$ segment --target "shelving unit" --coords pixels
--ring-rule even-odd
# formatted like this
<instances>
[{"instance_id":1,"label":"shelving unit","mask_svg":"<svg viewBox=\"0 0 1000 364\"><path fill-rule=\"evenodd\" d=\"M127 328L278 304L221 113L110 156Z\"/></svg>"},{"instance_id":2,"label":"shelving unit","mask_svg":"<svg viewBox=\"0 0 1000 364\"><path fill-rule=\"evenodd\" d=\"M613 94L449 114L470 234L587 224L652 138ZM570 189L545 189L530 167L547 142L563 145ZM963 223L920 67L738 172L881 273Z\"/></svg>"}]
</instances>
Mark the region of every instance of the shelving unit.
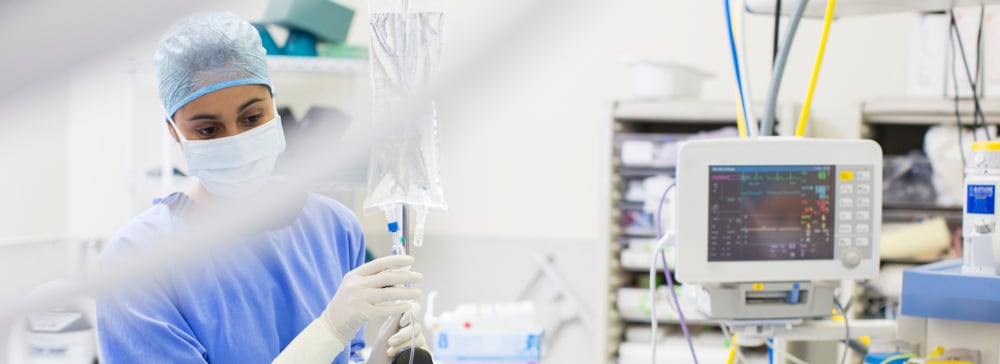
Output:
<instances>
[{"instance_id":1,"label":"shelving unit","mask_svg":"<svg viewBox=\"0 0 1000 364\"><path fill-rule=\"evenodd\" d=\"M955 103L953 99L885 99L862 102L862 111L864 123L869 126L880 125L903 125L926 126L949 124L954 125L956 121L955 116ZM979 100L988 124L1000 124L1000 100ZM960 99L958 105L963 125L970 126L973 118L974 102L969 99Z\"/></svg>"},{"instance_id":2,"label":"shelving unit","mask_svg":"<svg viewBox=\"0 0 1000 364\"><path fill-rule=\"evenodd\" d=\"M611 164L608 169L609 179L610 234L607 255L608 278L606 314L607 319L606 352L606 363L630 364L619 361L619 351L625 341L625 329L631 325L649 325L648 308L648 286L639 282L648 279L648 267L656 242L655 232L651 225L642 229L626 226L625 221L637 216L652 224L653 218L643 211L643 202L628 199L629 182L662 175L673 177L675 171L674 167L663 163L647 164L625 163L622 158L622 142L628 140L676 142L696 133L736 126L734 104L730 101L698 101L694 100L650 101L625 100L614 103L610 140ZM681 301L681 305L694 331L717 330L716 323L698 314L694 302ZM793 122L780 122L784 120L798 120L798 106L779 106L777 129L780 135L790 135L795 127ZM657 310L660 324L676 327L678 322L671 304L657 293ZM668 345L684 338L675 334L667 337ZM668 257L668 271L672 274L673 258ZM647 343L627 343L632 348ZM665 287L660 287L661 293L667 293Z\"/></svg>"},{"instance_id":3,"label":"shelving unit","mask_svg":"<svg viewBox=\"0 0 1000 364\"><path fill-rule=\"evenodd\" d=\"M873 139L881 145L886 157L907 155L910 151L923 149L924 136L931 127L942 125L957 125L955 100L943 99L890 99L866 101L862 105L862 137ZM912 222L935 217L944 217L953 230L961 225L961 206L939 206L932 203L911 203L903 204L887 202L883 207L883 218L885 222ZM988 125L1000 125L1000 100L979 100ZM958 108L962 127L972 128L974 104L972 100L964 99L959 101Z\"/></svg>"},{"instance_id":4,"label":"shelving unit","mask_svg":"<svg viewBox=\"0 0 1000 364\"><path fill-rule=\"evenodd\" d=\"M278 56L268 56L267 59L269 68L273 71L280 72L308 72L331 73L362 74L368 71L369 60L365 59L330 58L316 57Z\"/></svg>"},{"instance_id":5,"label":"shelving unit","mask_svg":"<svg viewBox=\"0 0 1000 364\"><path fill-rule=\"evenodd\" d=\"M354 91L338 97L338 109L348 115L351 120L358 120L359 110L349 110L348 106L368 104L369 59L268 55L267 60L272 79L279 90L278 100L285 106L294 106L287 101L298 102L305 100L314 101L314 105L329 106L324 92L331 92L323 86L333 84L344 85L345 88ZM337 174L328 175L327 179L312 187L314 191L342 201L355 201L364 189L367 175L367 163L353 168L340 170ZM322 90L315 94L305 94L298 92L289 99L283 98L288 85L300 89L309 89L314 86ZM303 117L308 109L298 109L299 117ZM345 133L350 133L359 129L349 127ZM344 134L340 138L351 138L353 134ZM287 129L285 138L290 138Z\"/></svg>"},{"instance_id":6,"label":"shelving unit","mask_svg":"<svg viewBox=\"0 0 1000 364\"><path fill-rule=\"evenodd\" d=\"M958 126L955 99L939 99L887 99L866 101L861 104L862 137L874 140L880 144L887 161L894 157L904 156L914 150L923 151L925 134L934 126ZM886 200L883 205L883 225L912 223L932 218L942 218L946 221L949 231L954 234L962 225L962 206L941 206L934 202L909 201L905 202ZM871 303L864 311L873 317L884 317L889 315L878 307L897 307L901 297L885 297L876 292L874 296L865 298ZM1000 100L980 100L987 125L1000 125ZM971 99L960 99L957 107L962 127L968 129L972 128L974 105ZM920 258L882 259L883 267L889 266L908 265L915 266L946 258L942 256L937 258L926 257ZM967 149L972 140L965 140L963 145Z\"/></svg>"}]
</instances>

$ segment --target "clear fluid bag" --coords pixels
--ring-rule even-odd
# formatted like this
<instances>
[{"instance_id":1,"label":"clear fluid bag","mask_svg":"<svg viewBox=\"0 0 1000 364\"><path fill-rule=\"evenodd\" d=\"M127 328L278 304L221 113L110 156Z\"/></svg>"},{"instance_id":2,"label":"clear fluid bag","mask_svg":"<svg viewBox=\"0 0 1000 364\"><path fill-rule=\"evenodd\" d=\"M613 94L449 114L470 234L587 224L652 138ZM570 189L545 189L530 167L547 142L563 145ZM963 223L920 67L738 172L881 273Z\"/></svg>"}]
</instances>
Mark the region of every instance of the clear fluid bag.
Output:
<instances>
[{"instance_id":1,"label":"clear fluid bag","mask_svg":"<svg viewBox=\"0 0 1000 364\"><path fill-rule=\"evenodd\" d=\"M444 7L440 0L368 0L371 19L370 56L372 95L372 113L374 126L380 130L387 130L372 146L369 164L368 193L364 206L366 214L383 209L391 226L401 206L407 206L416 216L414 244L419 246L422 241L422 231L427 212L434 211L442 212L447 209L439 171L439 139L436 106L430 94L441 65L445 17ZM405 112L406 119L388 129L381 126L396 122L400 112Z\"/></svg>"}]
</instances>

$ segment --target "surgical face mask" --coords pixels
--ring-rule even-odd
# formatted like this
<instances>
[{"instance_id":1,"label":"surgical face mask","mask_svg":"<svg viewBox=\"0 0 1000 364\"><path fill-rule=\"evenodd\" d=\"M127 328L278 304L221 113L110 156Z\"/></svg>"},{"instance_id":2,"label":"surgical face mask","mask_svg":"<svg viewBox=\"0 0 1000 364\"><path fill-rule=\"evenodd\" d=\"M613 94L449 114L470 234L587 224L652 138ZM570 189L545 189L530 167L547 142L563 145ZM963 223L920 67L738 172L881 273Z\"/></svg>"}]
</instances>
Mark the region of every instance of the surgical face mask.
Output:
<instances>
[{"instance_id":1,"label":"surgical face mask","mask_svg":"<svg viewBox=\"0 0 1000 364\"><path fill-rule=\"evenodd\" d=\"M275 111L275 119L240 134L222 138L206 140L187 140L171 118L170 122L180 139L190 174L198 178L206 190L214 195L222 197L236 197L248 195L261 189L270 177L278 157L287 148L279 114Z\"/></svg>"}]
</instances>

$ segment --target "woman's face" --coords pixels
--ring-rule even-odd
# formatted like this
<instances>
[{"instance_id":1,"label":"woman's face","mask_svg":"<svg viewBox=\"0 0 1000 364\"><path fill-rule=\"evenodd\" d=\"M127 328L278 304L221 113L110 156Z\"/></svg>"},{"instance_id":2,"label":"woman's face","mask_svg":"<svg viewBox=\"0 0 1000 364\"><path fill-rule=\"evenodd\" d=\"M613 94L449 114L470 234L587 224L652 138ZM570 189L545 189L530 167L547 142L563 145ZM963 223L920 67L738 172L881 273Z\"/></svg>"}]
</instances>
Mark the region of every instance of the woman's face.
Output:
<instances>
[{"instance_id":1,"label":"woman's face","mask_svg":"<svg viewBox=\"0 0 1000 364\"><path fill-rule=\"evenodd\" d=\"M274 119L275 109L273 98L268 87L261 85L241 85L222 89L204 95L190 102L179 109L173 116L174 122L186 140L206 140L233 136L261 125ZM167 125L175 140L178 140L174 129Z\"/></svg>"}]
</instances>

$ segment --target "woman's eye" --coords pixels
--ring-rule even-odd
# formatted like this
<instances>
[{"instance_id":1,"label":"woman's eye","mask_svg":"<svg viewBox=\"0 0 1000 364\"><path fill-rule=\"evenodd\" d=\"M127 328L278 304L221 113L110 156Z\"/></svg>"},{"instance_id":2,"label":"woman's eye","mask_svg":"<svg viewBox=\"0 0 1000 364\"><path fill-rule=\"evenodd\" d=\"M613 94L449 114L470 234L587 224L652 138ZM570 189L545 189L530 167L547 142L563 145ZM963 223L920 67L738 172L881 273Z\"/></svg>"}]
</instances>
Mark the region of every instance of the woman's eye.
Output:
<instances>
[{"instance_id":1,"label":"woman's eye","mask_svg":"<svg viewBox=\"0 0 1000 364\"><path fill-rule=\"evenodd\" d=\"M214 135L218 132L218 128L213 126L213 127L200 128L195 131L201 136L204 137L210 137Z\"/></svg>"},{"instance_id":2,"label":"woman's eye","mask_svg":"<svg viewBox=\"0 0 1000 364\"><path fill-rule=\"evenodd\" d=\"M253 125L258 123L261 119L262 118L262 114L256 114L254 115L246 117L244 122L249 125Z\"/></svg>"}]
</instances>

